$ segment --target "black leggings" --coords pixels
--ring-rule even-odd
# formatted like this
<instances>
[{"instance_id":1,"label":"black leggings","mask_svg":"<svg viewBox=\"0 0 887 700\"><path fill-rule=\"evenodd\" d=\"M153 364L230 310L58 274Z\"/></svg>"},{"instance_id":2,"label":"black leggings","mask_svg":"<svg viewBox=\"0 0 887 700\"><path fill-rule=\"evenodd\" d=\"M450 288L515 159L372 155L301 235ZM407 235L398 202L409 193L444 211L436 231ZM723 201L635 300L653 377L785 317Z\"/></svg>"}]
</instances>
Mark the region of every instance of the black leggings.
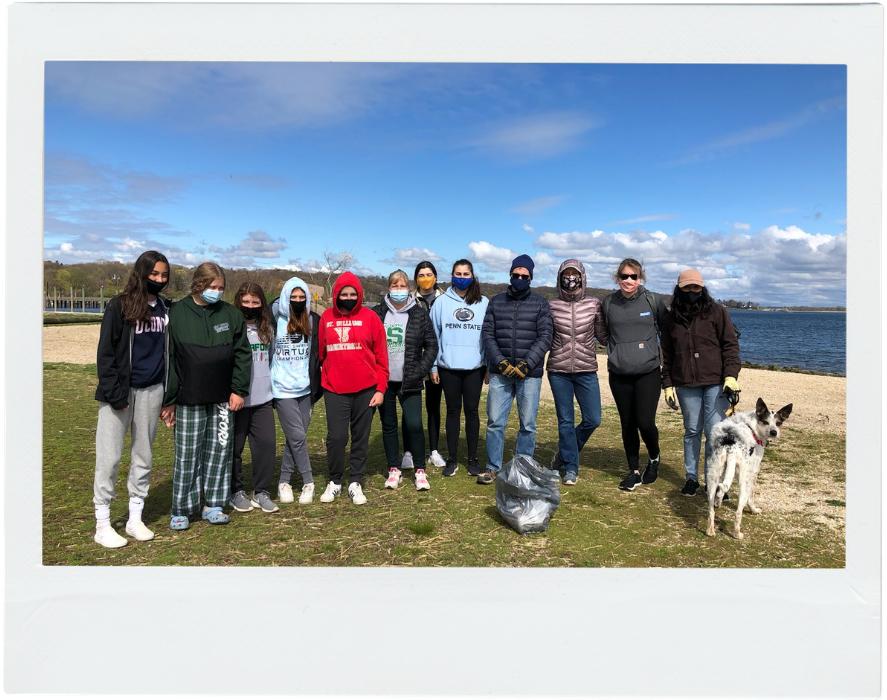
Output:
<instances>
[{"instance_id":1,"label":"black leggings","mask_svg":"<svg viewBox=\"0 0 887 700\"><path fill-rule=\"evenodd\" d=\"M469 460L476 458L479 434L479 405L486 369L485 365L472 370L454 370L439 368L440 381L446 401L447 412L445 425L446 429L448 454L450 460L457 460L461 421L461 414L464 406L466 434Z\"/></svg>"},{"instance_id":2,"label":"black leggings","mask_svg":"<svg viewBox=\"0 0 887 700\"><path fill-rule=\"evenodd\" d=\"M622 431L622 437L629 468L633 470L639 469L639 455L640 443L638 432L643 440L650 458L659 457L659 436L655 420L661 389L661 376L659 368L648 373L639 375L622 375L609 372L609 385L619 413Z\"/></svg>"},{"instance_id":3,"label":"black leggings","mask_svg":"<svg viewBox=\"0 0 887 700\"><path fill-rule=\"evenodd\" d=\"M438 450L440 430L440 423L441 413L440 408L442 396L442 386L427 379L424 383L425 391L425 408L427 417L428 437L428 445L429 453ZM411 446L406 421L402 421L401 427L403 443L405 447L405 451L409 451L420 459L424 459L424 455L419 453Z\"/></svg>"}]
</instances>

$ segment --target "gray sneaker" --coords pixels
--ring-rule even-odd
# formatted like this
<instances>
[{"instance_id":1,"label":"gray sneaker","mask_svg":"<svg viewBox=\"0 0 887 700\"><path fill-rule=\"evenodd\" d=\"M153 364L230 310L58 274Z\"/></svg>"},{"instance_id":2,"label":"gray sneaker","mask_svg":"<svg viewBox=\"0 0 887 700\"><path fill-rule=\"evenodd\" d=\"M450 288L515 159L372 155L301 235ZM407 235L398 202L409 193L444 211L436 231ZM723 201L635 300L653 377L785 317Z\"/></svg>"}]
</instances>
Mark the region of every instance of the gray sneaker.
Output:
<instances>
[{"instance_id":1,"label":"gray sneaker","mask_svg":"<svg viewBox=\"0 0 887 700\"><path fill-rule=\"evenodd\" d=\"M231 496L229 502L236 511L241 512L250 512L256 504L251 503L250 499L242 489Z\"/></svg>"},{"instance_id":2,"label":"gray sneaker","mask_svg":"<svg viewBox=\"0 0 887 700\"><path fill-rule=\"evenodd\" d=\"M267 492L261 491L263 492L254 492L250 503L256 508L261 508L263 512L270 513L279 512L279 506L273 502Z\"/></svg>"}]
</instances>

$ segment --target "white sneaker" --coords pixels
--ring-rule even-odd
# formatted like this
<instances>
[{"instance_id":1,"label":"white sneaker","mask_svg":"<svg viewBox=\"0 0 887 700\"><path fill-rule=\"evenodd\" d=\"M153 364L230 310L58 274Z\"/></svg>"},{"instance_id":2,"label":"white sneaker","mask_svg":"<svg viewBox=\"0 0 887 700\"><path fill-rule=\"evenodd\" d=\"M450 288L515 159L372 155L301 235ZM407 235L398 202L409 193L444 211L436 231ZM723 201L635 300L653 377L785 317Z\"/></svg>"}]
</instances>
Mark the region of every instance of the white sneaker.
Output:
<instances>
[{"instance_id":1,"label":"white sneaker","mask_svg":"<svg viewBox=\"0 0 887 700\"><path fill-rule=\"evenodd\" d=\"M95 542L107 548L119 548L128 544L128 541L117 533L112 527L106 527L105 528L97 529L94 538Z\"/></svg>"},{"instance_id":2,"label":"white sneaker","mask_svg":"<svg viewBox=\"0 0 887 700\"><path fill-rule=\"evenodd\" d=\"M426 473L424 469L417 469L415 477L415 485L417 491L430 490L430 485L427 479Z\"/></svg>"},{"instance_id":3,"label":"white sneaker","mask_svg":"<svg viewBox=\"0 0 887 700\"><path fill-rule=\"evenodd\" d=\"M348 493L355 505L361 505L366 503L367 499L363 493L361 485L356 482L352 482L349 486Z\"/></svg>"},{"instance_id":4,"label":"white sneaker","mask_svg":"<svg viewBox=\"0 0 887 700\"><path fill-rule=\"evenodd\" d=\"M394 468L390 468L388 477L385 483L385 488L390 489L397 489L402 479L402 474L400 469Z\"/></svg>"},{"instance_id":5,"label":"white sneaker","mask_svg":"<svg viewBox=\"0 0 887 700\"><path fill-rule=\"evenodd\" d=\"M323 494L321 495L319 500L324 503L331 503L341 492L341 485L338 485L331 481L328 484Z\"/></svg>"},{"instance_id":6,"label":"white sneaker","mask_svg":"<svg viewBox=\"0 0 887 700\"><path fill-rule=\"evenodd\" d=\"M446 460L441 456L437 450L433 450L427 460L427 463L429 466L442 467L446 466Z\"/></svg>"},{"instance_id":7,"label":"white sneaker","mask_svg":"<svg viewBox=\"0 0 887 700\"><path fill-rule=\"evenodd\" d=\"M136 521L131 521L127 522L125 530L127 534L139 541L149 541L155 538L155 534L151 530L147 528L141 520Z\"/></svg>"},{"instance_id":8,"label":"white sneaker","mask_svg":"<svg viewBox=\"0 0 887 700\"><path fill-rule=\"evenodd\" d=\"M315 491L314 483L311 483L303 485L299 499L299 504L308 504L312 503L314 497Z\"/></svg>"},{"instance_id":9,"label":"white sneaker","mask_svg":"<svg viewBox=\"0 0 887 700\"><path fill-rule=\"evenodd\" d=\"M413 459L411 452L406 451L403 456L401 467L401 469L410 469L414 468L414 464Z\"/></svg>"},{"instance_id":10,"label":"white sneaker","mask_svg":"<svg viewBox=\"0 0 887 700\"><path fill-rule=\"evenodd\" d=\"M288 504L294 502L294 498L292 488L290 484L285 482L280 482L278 485L278 494L280 503Z\"/></svg>"}]
</instances>

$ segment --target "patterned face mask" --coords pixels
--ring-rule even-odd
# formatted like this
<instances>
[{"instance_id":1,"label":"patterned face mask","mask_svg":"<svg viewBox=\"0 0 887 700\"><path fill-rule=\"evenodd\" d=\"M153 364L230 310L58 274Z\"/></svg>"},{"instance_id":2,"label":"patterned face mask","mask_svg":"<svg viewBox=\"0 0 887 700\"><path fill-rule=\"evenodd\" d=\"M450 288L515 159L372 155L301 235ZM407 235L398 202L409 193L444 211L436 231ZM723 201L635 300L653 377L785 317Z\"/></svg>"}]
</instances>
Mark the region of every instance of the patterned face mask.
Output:
<instances>
[{"instance_id":1,"label":"patterned face mask","mask_svg":"<svg viewBox=\"0 0 887 700\"><path fill-rule=\"evenodd\" d=\"M561 288L566 291L570 292L578 290L581 284L581 275L566 274L561 277Z\"/></svg>"}]
</instances>

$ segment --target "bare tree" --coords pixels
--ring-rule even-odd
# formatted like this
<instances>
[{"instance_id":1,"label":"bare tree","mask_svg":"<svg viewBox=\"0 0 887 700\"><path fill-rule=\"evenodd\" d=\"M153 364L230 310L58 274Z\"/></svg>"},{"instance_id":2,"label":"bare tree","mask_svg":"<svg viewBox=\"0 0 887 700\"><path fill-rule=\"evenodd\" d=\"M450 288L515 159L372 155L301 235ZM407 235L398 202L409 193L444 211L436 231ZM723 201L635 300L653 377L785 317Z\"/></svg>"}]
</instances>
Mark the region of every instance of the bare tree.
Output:
<instances>
[{"instance_id":1,"label":"bare tree","mask_svg":"<svg viewBox=\"0 0 887 700\"><path fill-rule=\"evenodd\" d=\"M321 285L325 288L328 301L332 301L332 289L335 278L358 261L352 250L348 251L334 252L326 248L322 255L323 261L321 268L318 272L311 273L311 282L319 286Z\"/></svg>"}]
</instances>

